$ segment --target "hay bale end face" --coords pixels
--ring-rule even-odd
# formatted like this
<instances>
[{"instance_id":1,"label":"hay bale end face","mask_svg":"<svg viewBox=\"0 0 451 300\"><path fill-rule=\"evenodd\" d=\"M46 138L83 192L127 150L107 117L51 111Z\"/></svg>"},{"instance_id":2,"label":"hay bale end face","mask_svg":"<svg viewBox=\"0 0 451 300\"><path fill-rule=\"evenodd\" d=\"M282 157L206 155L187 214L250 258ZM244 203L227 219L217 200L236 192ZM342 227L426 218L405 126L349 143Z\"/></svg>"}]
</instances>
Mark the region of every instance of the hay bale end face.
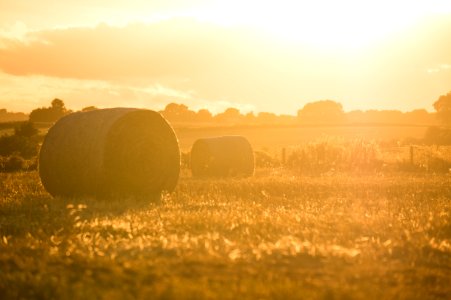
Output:
<instances>
[{"instance_id":1,"label":"hay bale end face","mask_svg":"<svg viewBox=\"0 0 451 300\"><path fill-rule=\"evenodd\" d=\"M177 139L173 130L166 120L157 112L149 110L126 108L114 108L74 113L62 118L49 130L41 148L39 159L39 173L45 189L54 196L102 196L122 195L157 196L164 190L170 192L176 187L180 170L180 153Z\"/></svg>"},{"instance_id":2,"label":"hay bale end face","mask_svg":"<svg viewBox=\"0 0 451 300\"><path fill-rule=\"evenodd\" d=\"M254 156L252 148L248 140L241 136L223 136L219 137L198 139L193 145L190 158L191 170L194 177L221 177L252 176L254 172Z\"/></svg>"}]
</instances>

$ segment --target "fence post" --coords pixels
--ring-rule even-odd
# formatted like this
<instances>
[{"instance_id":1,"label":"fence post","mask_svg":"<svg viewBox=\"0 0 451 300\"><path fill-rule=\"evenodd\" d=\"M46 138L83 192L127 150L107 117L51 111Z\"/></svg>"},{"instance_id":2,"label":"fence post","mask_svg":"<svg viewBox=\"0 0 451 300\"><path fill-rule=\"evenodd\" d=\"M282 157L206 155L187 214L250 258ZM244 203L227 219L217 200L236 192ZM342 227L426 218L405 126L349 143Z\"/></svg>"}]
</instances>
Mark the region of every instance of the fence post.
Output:
<instances>
[{"instance_id":1,"label":"fence post","mask_svg":"<svg viewBox=\"0 0 451 300\"><path fill-rule=\"evenodd\" d=\"M414 148L412 144L410 147L410 163L413 167L414 163Z\"/></svg>"}]
</instances>

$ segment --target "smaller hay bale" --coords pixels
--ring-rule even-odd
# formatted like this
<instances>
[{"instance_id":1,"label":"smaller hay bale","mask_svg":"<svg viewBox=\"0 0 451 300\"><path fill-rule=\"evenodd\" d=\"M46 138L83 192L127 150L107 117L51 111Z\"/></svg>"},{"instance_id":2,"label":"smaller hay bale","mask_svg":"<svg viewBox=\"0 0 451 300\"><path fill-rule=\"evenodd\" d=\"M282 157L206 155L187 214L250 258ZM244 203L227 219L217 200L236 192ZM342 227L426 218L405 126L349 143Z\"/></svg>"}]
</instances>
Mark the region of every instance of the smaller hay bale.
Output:
<instances>
[{"instance_id":1,"label":"smaller hay bale","mask_svg":"<svg viewBox=\"0 0 451 300\"><path fill-rule=\"evenodd\" d=\"M172 191L177 183L180 170L180 153L176 136L172 128L164 118L157 112L149 110L126 108L113 108L74 113L61 118L54 126L50 128L41 148L39 159L39 173L43 186L52 196L85 196L104 197L117 195L122 196L135 196L154 197L159 195L163 191Z\"/></svg>"},{"instance_id":2,"label":"smaller hay bale","mask_svg":"<svg viewBox=\"0 0 451 300\"><path fill-rule=\"evenodd\" d=\"M191 150L191 157L190 161L192 173L194 177L233 177L244 176L242 177L252 176L254 172L254 155L252 147L247 139L241 136L220 136L222 137L204 138L196 140Z\"/></svg>"}]
</instances>

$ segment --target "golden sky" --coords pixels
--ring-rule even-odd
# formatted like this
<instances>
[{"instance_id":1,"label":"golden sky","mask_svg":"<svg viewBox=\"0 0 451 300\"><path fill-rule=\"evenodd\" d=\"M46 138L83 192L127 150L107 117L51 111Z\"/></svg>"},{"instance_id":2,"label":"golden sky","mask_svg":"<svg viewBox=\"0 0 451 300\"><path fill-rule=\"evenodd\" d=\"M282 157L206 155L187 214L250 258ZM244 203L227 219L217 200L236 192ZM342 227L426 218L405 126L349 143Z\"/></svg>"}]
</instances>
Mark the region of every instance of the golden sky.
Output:
<instances>
[{"instance_id":1,"label":"golden sky","mask_svg":"<svg viewBox=\"0 0 451 300\"><path fill-rule=\"evenodd\" d=\"M357 109L399 109L405 111L421 108L432 110L432 103L441 95L451 91L451 0L412 1L400 0L359 1L355 0L318 1L170 0L145 1L79 0L56 1L0 0L0 108L28 112L37 107L46 106L56 97L63 99L69 108L78 109L92 105L100 107L128 106L161 109L169 102L185 103L192 109L207 108L216 113L232 105L245 112L251 110L293 114L306 103L318 100L331 99L342 103L346 111Z\"/></svg>"}]
</instances>

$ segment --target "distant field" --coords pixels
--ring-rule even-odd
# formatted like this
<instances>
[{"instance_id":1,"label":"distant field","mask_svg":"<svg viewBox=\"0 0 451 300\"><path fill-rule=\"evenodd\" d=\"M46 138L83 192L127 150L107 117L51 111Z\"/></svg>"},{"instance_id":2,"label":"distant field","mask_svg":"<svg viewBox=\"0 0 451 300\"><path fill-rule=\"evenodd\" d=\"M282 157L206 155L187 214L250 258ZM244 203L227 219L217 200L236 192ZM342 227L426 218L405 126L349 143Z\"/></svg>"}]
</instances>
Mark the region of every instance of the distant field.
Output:
<instances>
[{"instance_id":1,"label":"distant field","mask_svg":"<svg viewBox=\"0 0 451 300\"><path fill-rule=\"evenodd\" d=\"M280 147L290 147L309 142L322 137L327 136L339 137L345 139L388 140L401 140L407 138L421 139L423 137L427 127L419 126L339 126L335 127L327 126L313 126L309 127L219 127L197 128L175 128L180 144L182 151L188 151L196 139L204 137L227 135L242 135L248 138L252 145L257 149Z\"/></svg>"},{"instance_id":2,"label":"distant field","mask_svg":"<svg viewBox=\"0 0 451 300\"><path fill-rule=\"evenodd\" d=\"M185 171L175 192L164 197L159 205L133 198L98 201L87 198L52 198L43 190L36 173L0 174L0 299L267 299L450 299L451 257L451 177L447 175L402 174L359 176L340 174L313 177L292 175L281 169L260 169L254 178L229 180L193 180Z\"/></svg>"}]
</instances>

